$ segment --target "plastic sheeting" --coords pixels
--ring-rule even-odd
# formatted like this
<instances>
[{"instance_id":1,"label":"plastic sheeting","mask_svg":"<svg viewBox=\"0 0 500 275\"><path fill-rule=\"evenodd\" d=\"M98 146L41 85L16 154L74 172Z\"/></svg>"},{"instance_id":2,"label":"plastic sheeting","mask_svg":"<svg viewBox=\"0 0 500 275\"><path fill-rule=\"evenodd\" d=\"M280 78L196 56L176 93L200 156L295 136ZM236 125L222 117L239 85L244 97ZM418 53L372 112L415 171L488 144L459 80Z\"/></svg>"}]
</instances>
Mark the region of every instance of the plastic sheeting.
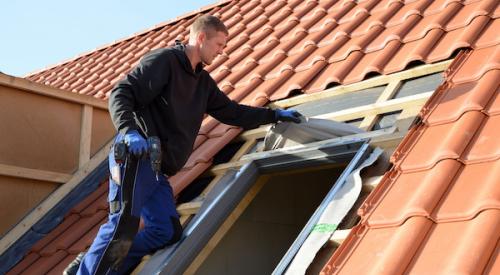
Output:
<instances>
[{"instance_id":1,"label":"plastic sheeting","mask_svg":"<svg viewBox=\"0 0 500 275\"><path fill-rule=\"evenodd\" d=\"M354 134L364 133L364 131L354 126L345 123L322 119L308 118L303 118L302 122L298 124L297 123L285 122L276 124L272 126L266 135L264 142L264 151L272 150L291 146L329 139Z\"/></svg>"},{"instance_id":2,"label":"plastic sheeting","mask_svg":"<svg viewBox=\"0 0 500 275\"><path fill-rule=\"evenodd\" d=\"M348 176L346 180L327 207L303 244L292 261L285 274L289 275L300 274L304 274L319 250L331 237L343 219L354 205L360 194L362 187L362 180L360 176L361 170L373 164L384 151L377 147L364 162Z\"/></svg>"}]
</instances>

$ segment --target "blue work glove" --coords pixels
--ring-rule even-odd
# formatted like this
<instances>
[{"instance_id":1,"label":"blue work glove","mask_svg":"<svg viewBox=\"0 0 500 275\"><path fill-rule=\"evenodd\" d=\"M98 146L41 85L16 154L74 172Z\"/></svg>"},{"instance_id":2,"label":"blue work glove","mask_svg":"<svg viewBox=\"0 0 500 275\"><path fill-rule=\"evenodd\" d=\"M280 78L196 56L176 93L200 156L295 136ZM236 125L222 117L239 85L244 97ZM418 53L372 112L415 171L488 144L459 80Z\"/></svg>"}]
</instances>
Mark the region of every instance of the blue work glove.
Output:
<instances>
[{"instance_id":1,"label":"blue work glove","mask_svg":"<svg viewBox=\"0 0 500 275\"><path fill-rule=\"evenodd\" d=\"M129 151L133 154L138 157L147 153L148 147L147 141L135 130L134 130L127 132L124 137L125 144L128 146Z\"/></svg>"},{"instance_id":2,"label":"blue work glove","mask_svg":"<svg viewBox=\"0 0 500 275\"><path fill-rule=\"evenodd\" d=\"M289 122L300 123L301 121L300 117L303 115L298 112L299 111L293 110L287 110L277 109L276 112L276 119L280 121L287 122Z\"/></svg>"}]
</instances>

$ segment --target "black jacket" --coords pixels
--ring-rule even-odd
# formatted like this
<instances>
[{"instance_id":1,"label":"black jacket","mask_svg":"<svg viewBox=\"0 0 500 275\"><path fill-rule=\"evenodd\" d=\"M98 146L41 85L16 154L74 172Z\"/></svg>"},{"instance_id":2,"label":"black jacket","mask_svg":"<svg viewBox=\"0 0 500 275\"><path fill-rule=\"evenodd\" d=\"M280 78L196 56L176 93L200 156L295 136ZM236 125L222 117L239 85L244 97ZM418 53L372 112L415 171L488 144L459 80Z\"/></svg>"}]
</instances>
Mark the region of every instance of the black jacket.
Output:
<instances>
[{"instance_id":1,"label":"black jacket","mask_svg":"<svg viewBox=\"0 0 500 275\"><path fill-rule=\"evenodd\" d=\"M136 130L145 137L157 136L161 139L163 152L162 167L162 172L172 176L183 167L192 151L193 146L205 113L209 114L218 120L226 124L240 126L246 129L255 128L262 124L276 122L276 115L274 110L263 108L241 105L229 99L218 87L207 71L203 70L200 63L194 72L182 45L178 44L174 47L154 50L145 55L135 68L116 84L111 93L109 100L109 109L113 123L119 132L124 134L131 130Z\"/></svg>"}]
</instances>

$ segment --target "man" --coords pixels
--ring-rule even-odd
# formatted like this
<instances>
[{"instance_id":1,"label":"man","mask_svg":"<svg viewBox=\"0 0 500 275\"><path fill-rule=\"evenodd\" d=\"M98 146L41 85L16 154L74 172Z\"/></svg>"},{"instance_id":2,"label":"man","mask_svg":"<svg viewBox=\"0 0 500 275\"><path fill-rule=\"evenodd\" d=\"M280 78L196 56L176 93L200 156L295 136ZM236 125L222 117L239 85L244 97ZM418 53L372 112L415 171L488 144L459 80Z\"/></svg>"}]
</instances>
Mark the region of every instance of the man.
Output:
<instances>
[{"instance_id":1,"label":"man","mask_svg":"<svg viewBox=\"0 0 500 275\"><path fill-rule=\"evenodd\" d=\"M109 100L109 108L112 120L119 133L114 142L125 142L130 153L139 158L133 191L125 190L121 183L124 167L115 163L113 149L109 157L111 175L108 199L110 203L110 212L107 223L102 225L93 243L84 257L78 257L68 268L66 272L70 274L69 269L79 267L78 274L122 274L130 272L140 261L143 256L178 241L181 237L182 231L175 205L174 197L167 178L183 168L191 152L205 113L209 114L221 122L249 129L264 124L280 121L300 122L300 114L296 111L268 109L241 105L231 100L219 90L215 82L203 68L203 64L209 65L222 51L226 44L228 33L227 29L218 18L210 15L204 15L197 18L191 27L189 41L186 46L177 41L175 47L154 50L144 56L138 65L113 88ZM157 179L148 160L145 156L148 149L147 137L156 136L160 138L163 153L161 165L161 175ZM131 213L124 213L122 194L128 191L133 193ZM129 241L118 236L126 230L136 233L140 216L144 222L144 228ZM130 218L132 223L122 223Z\"/></svg>"}]
</instances>

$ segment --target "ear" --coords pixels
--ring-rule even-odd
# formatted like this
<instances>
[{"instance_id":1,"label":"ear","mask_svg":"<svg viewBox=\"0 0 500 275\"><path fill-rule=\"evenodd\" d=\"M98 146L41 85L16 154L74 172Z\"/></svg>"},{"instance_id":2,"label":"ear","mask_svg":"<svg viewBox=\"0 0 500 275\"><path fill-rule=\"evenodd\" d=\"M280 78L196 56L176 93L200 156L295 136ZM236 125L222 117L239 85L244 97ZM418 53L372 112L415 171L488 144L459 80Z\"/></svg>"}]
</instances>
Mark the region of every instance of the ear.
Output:
<instances>
[{"instance_id":1,"label":"ear","mask_svg":"<svg viewBox=\"0 0 500 275\"><path fill-rule=\"evenodd\" d=\"M200 44L200 45L204 43L202 42L205 42L206 37L206 33L202 31L201 30L198 34L197 39L198 44Z\"/></svg>"}]
</instances>

